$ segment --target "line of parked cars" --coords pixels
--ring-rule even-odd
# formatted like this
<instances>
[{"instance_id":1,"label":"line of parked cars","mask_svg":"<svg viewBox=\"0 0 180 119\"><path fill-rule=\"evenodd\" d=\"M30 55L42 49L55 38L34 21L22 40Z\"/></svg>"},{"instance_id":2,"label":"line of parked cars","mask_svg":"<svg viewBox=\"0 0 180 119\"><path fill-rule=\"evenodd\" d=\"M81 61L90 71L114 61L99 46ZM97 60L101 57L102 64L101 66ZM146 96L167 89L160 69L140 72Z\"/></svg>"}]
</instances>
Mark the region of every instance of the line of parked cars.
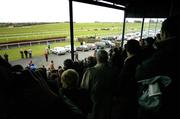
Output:
<instances>
[{"instance_id":1,"label":"line of parked cars","mask_svg":"<svg viewBox=\"0 0 180 119\"><path fill-rule=\"evenodd\" d=\"M51 49L50 50L51 53L58 55L63 55L67 53L67 52L70 53L71 51L71 46L69 45L62 47L55 47ZM97 46L94 44L87 44L85 45L81 45L76 47L75 45L74 47L74 51L83 51L83 52L91 50L95 50Z\"/></svg>"},{"instance_id":2,"label":"line of parked cars","mask_svg":"<svg viewBox=\"0 0 180 119\"><path fill-rule=\"evenodd\" d=\"M93 43L88 43L78 46L74 46L74 51L84 51L82 52L86 51L98 49L103 48L110 47L114 47L115 45L115 43L114 43L109 40L101 40L101 41ZM68 51L70 54L71 50L71 45L67 45L63 47L55 47L51 49L50 50L51 53L58 55L63 55L67 53Z\"/></svg>"}]
</instances>

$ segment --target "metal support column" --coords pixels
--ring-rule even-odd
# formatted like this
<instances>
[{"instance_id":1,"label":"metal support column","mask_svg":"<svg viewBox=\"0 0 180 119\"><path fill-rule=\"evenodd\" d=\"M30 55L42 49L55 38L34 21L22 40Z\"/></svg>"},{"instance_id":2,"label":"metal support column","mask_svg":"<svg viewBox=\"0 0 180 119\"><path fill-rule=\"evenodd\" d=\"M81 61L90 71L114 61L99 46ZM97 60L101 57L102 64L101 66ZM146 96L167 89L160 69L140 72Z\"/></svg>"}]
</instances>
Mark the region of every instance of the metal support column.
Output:
<instances>
[{"instance_id":1,"label":"metal support column","mask_svg":"<svg viewBox=\"0 0 180 119\"><path fill-rule=\"evenodd\" d=\"M142 39L144 26L144 19L146 18L143 18L142 23L141 29L140 40Z\"/></svg>"},{"instance_id":2,"label":"metal support column","mask_svg":"<svg viewBox=\"0 0 180 119\"><path fill-rule=\"evenodd\" d=\"M71 58L74 62L74 34L73 21L73 7L72 0L69 0L69 8L70 22L70 34L71 48Z\"/></svg>"},{"instance_id":3,"label":"metal support column","mask_svg":"<svg viewBox=\"0 0 180 119\"><path fill-rule=\"evenodd\" d=\"M126 19L126 11L124 11L124 15L123 26L122 37L121 44L121 48L123 48L124 40L125 29Z\"/></svg>"}]
</instances>

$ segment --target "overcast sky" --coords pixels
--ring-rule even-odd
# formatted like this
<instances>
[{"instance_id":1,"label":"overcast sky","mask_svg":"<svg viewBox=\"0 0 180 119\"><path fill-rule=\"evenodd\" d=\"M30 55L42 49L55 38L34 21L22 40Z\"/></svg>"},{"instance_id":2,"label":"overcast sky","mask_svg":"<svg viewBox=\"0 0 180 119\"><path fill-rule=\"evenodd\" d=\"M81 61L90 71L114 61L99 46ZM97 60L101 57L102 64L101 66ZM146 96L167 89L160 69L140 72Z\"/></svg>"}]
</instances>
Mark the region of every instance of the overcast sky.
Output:
<instances>
[{"instance_id":1,"label":"overcast sky","mask_svg":"<svg viewBox=\"0 0 180 119\"><path fill-rule=\"evenodd\" d=\"M60 22L69 21L69 0L0 0L0 22ZM123 20L123 11L109 8L92 5L82 3L74 2L73 3L73 7L74 21L77 22L92 22L96 21L107 22L122 22Z\"/></svg>"}]
</instances>

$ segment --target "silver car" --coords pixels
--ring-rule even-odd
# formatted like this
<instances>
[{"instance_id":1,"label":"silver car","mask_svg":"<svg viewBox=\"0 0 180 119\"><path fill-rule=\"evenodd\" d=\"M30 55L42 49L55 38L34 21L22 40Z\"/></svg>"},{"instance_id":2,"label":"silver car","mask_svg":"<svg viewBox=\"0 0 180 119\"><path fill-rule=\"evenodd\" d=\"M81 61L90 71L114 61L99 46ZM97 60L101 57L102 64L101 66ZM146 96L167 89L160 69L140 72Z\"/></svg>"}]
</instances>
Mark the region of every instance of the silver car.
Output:
<instances>
[{"instance_id":1,"label":"silver car","mask_svg":"<svg viewBox=\"0 0 180 119\"><path fill-rule=\"evenodd\" d=\"M89 49L87 45L81 45L75 48L77 49L75 50L80 51L89 51Z\"/></svg>"}]
</instances>

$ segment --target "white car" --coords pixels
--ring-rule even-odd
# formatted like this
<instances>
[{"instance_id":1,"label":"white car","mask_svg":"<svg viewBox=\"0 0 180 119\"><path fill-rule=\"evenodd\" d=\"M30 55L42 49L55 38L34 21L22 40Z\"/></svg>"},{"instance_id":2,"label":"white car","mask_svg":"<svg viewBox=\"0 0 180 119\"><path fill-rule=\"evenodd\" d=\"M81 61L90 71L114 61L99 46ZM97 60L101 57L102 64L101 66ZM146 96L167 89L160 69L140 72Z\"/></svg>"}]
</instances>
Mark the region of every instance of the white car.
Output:
<instances>
[{"instance_id":1,"label":"white car","mask_svg":"<svg viewBox=\"0 0 180 119\"><path fill-rule=\"evenodd\" d=\"M71 45L68 45L64 46L64 47L66 51L67 52L71 52ZM74 46L74 51L76 51L76 46Z\"/></svg>"},{"instance_id":2,"label":"white car","mask_svg":"<svg viewBox=\"0 0 180 119\"><path fill-rule=\"evenodd\" d=\"M52 49L50 49L51 52L58 55L61 55L66 53L66 51L64 47L55 47Z\"/></svg>"},{"instance_id":3,"label":"white car","mask_svg":"<svg viewBox=\"0 0 180 119\"><path fill-rule=\"evenodd\" d=\"M86 43L87 47L91 50L95 50L97 48L95 44L93 43Z\"/></svg>"}]
</instances>

